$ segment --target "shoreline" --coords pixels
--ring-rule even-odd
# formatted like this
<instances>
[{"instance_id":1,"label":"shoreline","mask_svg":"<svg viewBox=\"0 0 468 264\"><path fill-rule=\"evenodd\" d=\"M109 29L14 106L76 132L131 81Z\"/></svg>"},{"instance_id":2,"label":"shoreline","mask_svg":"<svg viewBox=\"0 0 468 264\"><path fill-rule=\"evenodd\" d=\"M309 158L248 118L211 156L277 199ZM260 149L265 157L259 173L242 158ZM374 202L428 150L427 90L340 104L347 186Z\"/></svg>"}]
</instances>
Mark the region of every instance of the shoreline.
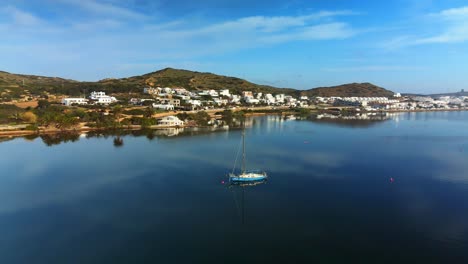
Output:
<instances>
[{"instance_id":1,"label":"shoreline","mask_svg":"<svg viewBox=\"0 0 468 264\"><path fill-rule=\"evenodd\" d=\"M0 130L0 138L9 137L18 137L32 135L47 135L65 133L83 133L94 131L99 131L122 130L129 131L136 130L140 130L143 128L139 125L132 125L119 128L110 128L82 127L62 130L58 129L21 130ZM363 112L356 112L359 113L401 113L424 112L457 112L468 111L468 109L433 109L429 110L419 109L417 110L387 110L383 111ZM204 126L164 126L154 125L146 128L149 129L154 129L152 130L175 128L199 128ZM282 113L260 112L254 112L252 113L246 113L246 116L252 117L254 116L277 115L283 115L294 114L292 113ZM317 111L322 109L313 109L312 111Z\"/></svg>"}]
</instances>

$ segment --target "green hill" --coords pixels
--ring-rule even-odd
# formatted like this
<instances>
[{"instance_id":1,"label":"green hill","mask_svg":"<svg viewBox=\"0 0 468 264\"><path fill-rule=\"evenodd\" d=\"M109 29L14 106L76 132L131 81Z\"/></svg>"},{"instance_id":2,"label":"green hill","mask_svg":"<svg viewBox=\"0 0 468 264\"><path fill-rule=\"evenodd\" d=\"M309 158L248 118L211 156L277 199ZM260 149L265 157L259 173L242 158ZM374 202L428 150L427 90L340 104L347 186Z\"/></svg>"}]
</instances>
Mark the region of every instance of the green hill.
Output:
<instances>
[{"instance_id":1,"label":"green hill","mask_svg":"<svg viewBox=\"0 0 468 264\"><path fill-rule=\"evenodd\" d=\"M251 91L276 94L281 93L298 96L299 94L310 96L392 96L393 92L389 91L377 86L367 83L358 83L348 84L332 87L323 87L303 91L289 88L280 88L264 85L255 84L239 78L185 70L167 68L161 70L142 75L125 78L114 78L104 79L97 82L83 82L55 77L49 77L19 74L13 74L0 71L0 92L3 98L17 98L27 90L31 94L35 95L52 94L61 94L71 96L76 96L90 93L92 91L103 91L109 94L116 93L128 93L130 92L141 93L142 88L150 86L173 87L182 87L189 90L220 89L228 89L235 94L247 90Z\"/></svg>"},{"instance_id":2,"label":"green hill","mask_svg":"<svg viewBox=\"0 0 468 264\"><path fill-rule=\"evenodd\" d=\"M129 85L142 88L148 86L173 87L183 87L190 90L197 90L212 89L216 90L223 89L228 89L234 92L240 92L245 90L249 90L255 92L283 93L292 94L297 93L297 90L284 88L278 88L270 86L255 84L239 78L218 75L210 73L206 73L177 69L167 68L162 70L138 76L120 79L107 79L97 82L105 87L115 87L121 85Z\"/></svg>"},{"instance_id":3,"label":"green hill","mask_svg":"<svg viewBox=\"0 0 468 264\"><path fill-rule=\"evenodd\" d=\"M332 97L332 96L341 97L391 97L395 94L393 92L377 86L370 83L351 83L337 86L329 87L323 87L315 88L302 92L301 94L309 96Z\"/></svg>"}]
</instances>

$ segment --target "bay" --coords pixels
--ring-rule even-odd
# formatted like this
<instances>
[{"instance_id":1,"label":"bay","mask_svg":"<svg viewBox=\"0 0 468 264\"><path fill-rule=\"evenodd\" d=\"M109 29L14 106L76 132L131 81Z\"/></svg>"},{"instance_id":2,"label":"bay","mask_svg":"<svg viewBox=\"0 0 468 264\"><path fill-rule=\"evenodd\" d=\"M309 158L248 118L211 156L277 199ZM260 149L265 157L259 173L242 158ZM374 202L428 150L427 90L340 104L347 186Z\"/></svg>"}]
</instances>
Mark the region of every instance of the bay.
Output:
<instances>
[{"instance_id":1,"label":"bay","mask_svg":"<svg viewBox=\"0 0 468 264\"><path fill-rule=\"evenodd\" d=\"M270 178L266 183L254 186L228 186L226 175L232 170L240 142L241 131L236 129L213 131L175 130L100 136L82 135L72 137L14 138L0 143L0 263L324 263L465 263L468 259L468 112L425 112L396 114L373 120L287 120L278 116L250 117L247 131L247 167L267 170Z\"/></svg>"}]
</instances>

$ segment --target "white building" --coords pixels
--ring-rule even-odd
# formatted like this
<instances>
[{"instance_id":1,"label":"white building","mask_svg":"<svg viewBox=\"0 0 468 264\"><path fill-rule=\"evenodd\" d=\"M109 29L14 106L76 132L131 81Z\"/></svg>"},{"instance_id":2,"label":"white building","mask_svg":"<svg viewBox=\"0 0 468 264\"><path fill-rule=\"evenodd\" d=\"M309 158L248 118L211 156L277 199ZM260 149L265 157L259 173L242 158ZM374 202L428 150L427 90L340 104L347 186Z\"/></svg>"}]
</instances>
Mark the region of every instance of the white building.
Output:
<instances>
[{"instance_id":1,"label":"white building","mask_svg":"<svg viewBox=\"0 0 468 264\"><path fill-rule=\"evenodd\" d=\"M176 107L179 107L180 105L180 101L179 99L167 98L159 98L159 103L164 104L168 104L172 105Z\"/></svg>"},{"instance_id":2,"label":"white building","mask_svg":"<svg viewBox=\"0 0 468 264\"><path fill-rule=\"evenodd\" d=\"M160 120L158 120L158 125L167 126L183 126L184 124L184 122L177 117L175 116L168 116L166 117L165 117Z\"/></svg>"},{"instance_id":3,"label":"white building","mask_svg":"<svg viewBox=\"0 0 468 264\"><path fill-rule=\"evenodd\" d=\"M225 105L229 102L225 99L215 98L213 100L215 104L220 105Z\"/></svg>"},{"instance_id":4,"label":"white building","mask_svg":"<svg viewBox=\"0 0 468 264\"><path fill-rule=\"evenodd\" d=\"M209 90L209 95L213 97L218 97L219 95L217 91L213 90Z\"/></svg>"},{"instance_id":5,"label":"white building","mask_svg":"<svg viewBox=\"0 0 468 264\"><path fill-rule=\"evenodd\" d=\"M190 100L191 97L187 95L176 95L173 97L181 98L179 99L185 101Z\"/></svg>"},{"instance_id":6,"label":"white building","mask_svg":"<svg viewBox=\"0 0 468 264\"><path fill-rule=\"evenodd\" d=\"M154 101L154 99L146 99L136 98L132 98L129 100L129 104L137 105L141 105L146 101Z\"/></svg>"},{"instance_id":7,"label":"white building","mask_svg":"<svg viewBox=\"0 0 468 264\"><path fill-rule=\"evenodd\" d=\"M168 87L164 87L166 88L161 88L162 92L168 94L172 94L173 93L173 89Z\"/></svg>"},{"instance_id":8,"label":"white building","mask_svg":"<svg viewBox=\"0 0 468 264\"><path fill-rule=\"evenodd\" d=\"M231 98L230 102L235 104L239 104L241 100L241 97L238 95L232 95Z\"/></svg>"},{"instance_id":9,"label":"white building","mask_svg":"<svg viewBox=\"0 0 468 264\"><path fill-rule=\"evenodd\" d=\"M167 110L165 111L174 110L174 105L170 104L157 104L153 103L152 105L154 109Z\"/></svg>"},{"instance_id":10,"label":"white building","mask_svg":"<svg viewBox=\"0 0 468 264\"><path fill-rule=\"evenodd\" d=\"M247 104L258 104L259 102L259 100L252 97L246 97L245 100Z\"/></svg>"},{"instance_id":11,"label":"white building","mask_svg":"<svg viewBox=\"0 0 468 264\"><path fill-rule=\"evenodd\" d=\"M173 89L176 94L181 95L188 95L188 91L184 88L175 88Z\"/></svg>"},{"instance_id":12,"label":"white building","mask_svg":"<svg viewBox=\"0 0 468 264\"><path fill-rule=\"evenodd\" d=\"M275 99L277 103L284 103L285 97L285 95L283 94L279 94L275 96Z\"/></svg>"},{"instance_id":13,"label":"white building","mask_svg":"<svg viewBox=\"0 0 468 264\"><path fill-rule=\"evenodd\" d=\"M253 97L253 93L250 91L242 91L242 97L245 98L249 97Z\"/></svg>"},{"instance_id":14,"label":"white building","mask_svg":"<svg viewBox=\"0 0 468 264\"><path fill-rule=\"evenodd\" d=\"M265 103L269 104L267 105L274 104L276 103L276 100L274 96L271 95L273 94L266 94L264 98L265 98Z\"/></svg>"},{"instance_id":15,"label":"white building","mask_svg":"<svg viewBox=\"0 0 468 264\"><path fill-rule=\"evenodd\" d=\"M81 105L86 105L88 101L86 98L66 98L62 99L61 103L66 106L70 106L74 104Z\"/></svg>"},{"instance_id":16,"label":"white building","mask_svg":"<svg viewBox=\"0 0 468 264\"><path fill-rule=\"evenodd\" d=\"M225 96L230 97L231 95L229 90L227 89L222 89L224 90L220 90L219 94L222 96Z\"/></svg>"},{"instance_id":17,"label":"white building","mask_svg":"<svg viewBox=\"0 0 468 264\"><path fill-rule=\"evenodd\" d=\"M158 89L150 87L147 87L143 89L143 92L146 94L157 95L160 91Z\"/></svg>"},{"instance_id":18,"label":"white building","mask_svg":"<svg viewBox=\"0 0 468 264\"><path fill-rule=\"evenodd\" d=\"M192 105L192 106L196 106L200 107L202 104L203 103L199 100L189 100L186 102Z\"/></svg>"},{"instance_id":19,"label":"white building","mask_svg":"<svg viewBox=\"0 0 468 264\"><path fill-rule=\"evenodd\" d=\"M99 104L110 104L118 101L117 100L115 97L113 97L109 96L104 93L106 92L99 91L101 92L97 92L93 91L90 96L90 99L94 101Z\"/></svg>"}]
</instances>

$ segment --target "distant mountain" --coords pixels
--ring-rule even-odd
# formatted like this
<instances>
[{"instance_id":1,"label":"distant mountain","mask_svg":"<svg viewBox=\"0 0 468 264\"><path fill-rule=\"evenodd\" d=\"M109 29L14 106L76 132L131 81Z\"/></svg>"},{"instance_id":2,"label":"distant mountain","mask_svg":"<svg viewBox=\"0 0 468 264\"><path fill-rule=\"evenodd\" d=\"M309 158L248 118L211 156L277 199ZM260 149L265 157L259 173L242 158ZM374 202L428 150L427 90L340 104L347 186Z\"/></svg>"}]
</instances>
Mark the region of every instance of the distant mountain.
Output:
<instances>
[{"instance_id":1,"label":"distant mountain","mask_svg":"<svg viewBox=\"0 0 468 264\"><path fill-rule=\"evenodd\" d=\"M183 87L191 90L218 89L228 89L235 93L239 93L246 90L256 92L271 93L275 94L282 93L290 95L325 96L392 96L393 92L387 90L369 83L354 83L331 87L321 87L303 91L289 88L280 88L264 85L255 84L239 78L185 70L167 68L161 70L142 75L125 78L109 78L101 80L97 82L83 82L55 77L49 77L19 74L13 74L0 71L0 92L4 97L6 93L9 96L20 94L23 90L27 90L32 94L43 94L47 92L51 94L61 94L73 96L88 94L92 91L103 91L109 93L118 93L141 92L142 88L150 86L173 87Z\"/></svg>"},{"instance_id":2,"label":"distant mountain","mask_svg":"<svg viewBox=\"0 0 468 264\"><path fill-rule=\"evenodd\" d=\"M462 96L468 96L468 92L463 90L462 90L458 92L447 93L429 94L422 94L406 93L402 94L402 96L417 97L417 96L424 97L429 97L436 98L442 96L451 96L455 97Z\"/></svg>"},{"instance_id":3,"label":"distant mountain","mask_svg":"<svg viewBox=\"0 0 468 264\"><path fill-rule=\"evenodd\" d=\"M432 94L428 95L428 96L432 97L449 96L468 96L468 92L466 92L463 90L459 92L449 93Z\"/></svg>"},{"instance_id":4,"label":"distant mountain","mask_svg":"<svg viewBox=\"0 0 468 264\"><path fill-rule=\"evenodd\" d=\"M332 97L332 96L341 97L391 97L395 94L393 92L377 86L370 83L351 83L337 86L329 87L323 87L315 88L308 90L302 92L301 94L309 96Z\"/></svg>"}]
</instances>

